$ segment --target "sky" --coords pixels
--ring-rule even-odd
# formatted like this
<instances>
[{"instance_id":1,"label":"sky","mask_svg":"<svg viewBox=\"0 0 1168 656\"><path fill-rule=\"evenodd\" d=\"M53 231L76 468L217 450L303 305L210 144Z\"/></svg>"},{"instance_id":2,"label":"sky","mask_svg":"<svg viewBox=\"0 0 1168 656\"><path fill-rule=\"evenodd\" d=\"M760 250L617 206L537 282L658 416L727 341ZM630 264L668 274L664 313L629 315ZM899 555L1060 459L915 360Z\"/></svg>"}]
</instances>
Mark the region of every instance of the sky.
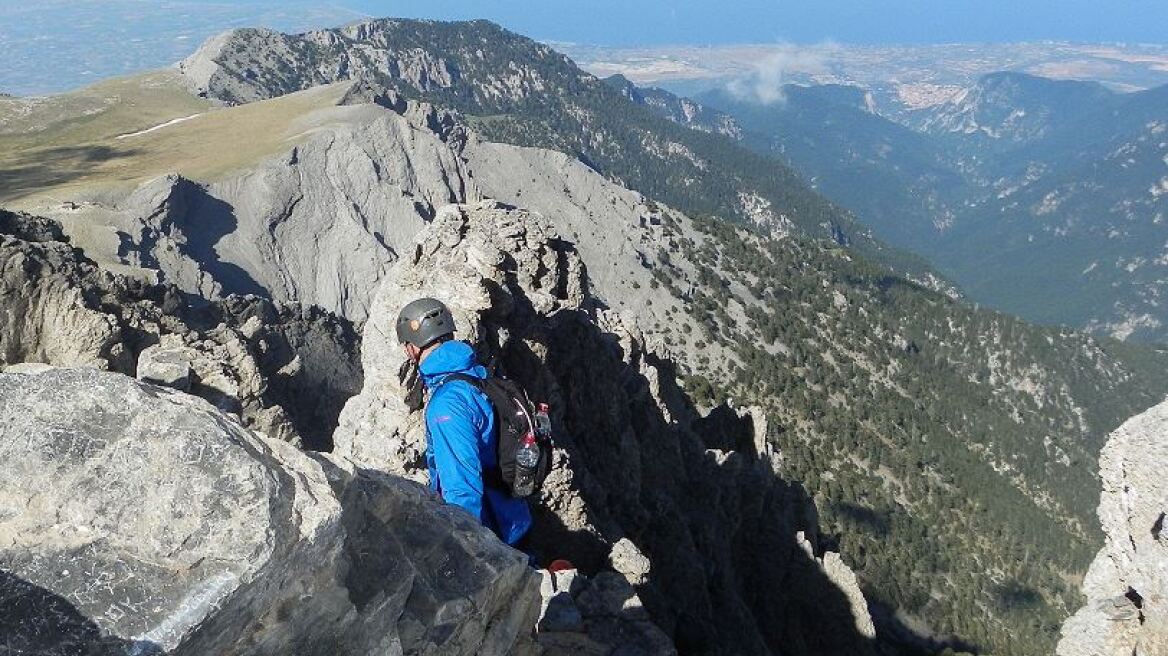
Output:
<instances>
[{"instance_id":1,"label":"sky","mask_svg":"<svg viewBox=\"0 0 1168 656\"><path fill-rule=\"evenodd\" d=\"M207 37L232 27L263 26L291 32L333 26L370 16L445 19L487 18L524 35L547 42L624 47L677 45L788 44L906 45L961 42L996 43L1049 40L1100 43L1165 43L1168 37L1168 0L571 0L101 0L0 0L0 92L28 95L68 89L107 77L166 66L188 55Z\"/></svg>"},{"instance_id":2,"label":"sky","mask_svg":"<svg viewBox=\"0 0 1168 656\"><path fill-rule=\"evenodd\" d=\"M909 44L951 42L1001 42L1051 40L1163 43L1168 37L1168 3L1164 0L639 0L578 0L571 2L540 0L350 0L344 4L370 14L451 19L485 17L537 39L620 46L641 45L755 43L783 42L804 43L831 41L853 44Z\"/></svg>"}]
</instances>

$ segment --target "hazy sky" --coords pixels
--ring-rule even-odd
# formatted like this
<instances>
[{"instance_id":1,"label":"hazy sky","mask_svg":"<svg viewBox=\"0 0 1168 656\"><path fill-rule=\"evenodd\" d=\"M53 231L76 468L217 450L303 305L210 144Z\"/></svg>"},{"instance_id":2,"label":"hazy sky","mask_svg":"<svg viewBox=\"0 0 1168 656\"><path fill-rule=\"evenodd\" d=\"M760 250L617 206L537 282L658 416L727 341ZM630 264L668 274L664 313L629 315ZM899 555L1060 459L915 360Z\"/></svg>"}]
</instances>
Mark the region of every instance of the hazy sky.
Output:
<instances>
[{"instance_id":1,"label":"hazy sky","mask_svg":"<svg viewBox=\"0 0 1168 656\"><path fill-rule=\"evenodd\" d=\"M831 40L849 43L929 43L962 41L995 42L1029 40L1118 41L1163 43L1168 37L1168 3L1164 0L640 0L575 0L571 2L540 0L352 0L340 3L371 14L443 18L486 17L535 38L611 45L767 42L777 41L808 42Z\"/></svg>"},{"instance_id":2,"label":"hazy sky","mask_svg":"<svg viewBox=\"0 0 1168 656\"><path fill-rule=\"evenodd\" d=\"M614 46L761 43L903 44L1055 40L1089 42L1166 43L1168 37L1168 0L677 0L329 0L322 2L303 0L0 0L0 90L21 94L45 93L85 84L105 77L168 65L190 54L206 38L231 27L264 26L289 31L335 26L366 16L453 19L486 18L538 40Z\"/></svg>"}]
</instances>

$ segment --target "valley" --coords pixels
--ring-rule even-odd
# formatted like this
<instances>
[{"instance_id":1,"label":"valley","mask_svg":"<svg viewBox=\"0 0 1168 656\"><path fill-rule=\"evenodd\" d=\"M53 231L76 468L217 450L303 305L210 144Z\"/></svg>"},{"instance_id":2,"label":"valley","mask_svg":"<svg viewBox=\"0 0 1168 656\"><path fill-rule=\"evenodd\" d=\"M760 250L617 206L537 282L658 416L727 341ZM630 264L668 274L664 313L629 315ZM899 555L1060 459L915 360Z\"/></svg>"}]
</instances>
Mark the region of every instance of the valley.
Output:
<instances>
[{"instance_id":1,"label":"valley","mask_svg":"<svg viewBox=\"0 0 1168 656\"><path fill-rule=\"evenodd\" d=\"M1071 326L1124 339L1162 343L1168 321L1161 300L1166 280L1163 219L1168 206L1160 189L1168 170L1162 98L1168 86L1120 94L1092 82L1056 81L1012 72L987 75L946 102L898 115L880 113L872 90L842 85L785 86L781 100L765 105L725 89L708 91L697 97L712 121L733 121L742 144L790 163L815 188L850 211L881 240L924 257L970 299L1042 324Z\"/></svg>"}]
</instances>

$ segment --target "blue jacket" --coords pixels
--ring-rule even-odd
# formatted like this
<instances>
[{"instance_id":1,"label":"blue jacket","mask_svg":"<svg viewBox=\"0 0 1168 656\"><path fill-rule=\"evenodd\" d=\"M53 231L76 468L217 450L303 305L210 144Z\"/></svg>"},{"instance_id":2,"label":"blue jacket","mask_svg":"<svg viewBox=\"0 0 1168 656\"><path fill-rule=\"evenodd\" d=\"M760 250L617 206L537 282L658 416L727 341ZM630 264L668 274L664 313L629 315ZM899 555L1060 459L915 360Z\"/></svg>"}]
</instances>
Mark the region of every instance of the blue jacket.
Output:
<instances>
[{"instance_id":1,"label":"blue jacket","mask_svg":"<svg viewBox=\"0 0 1168 656\"><path fill-rule=\"evenodd\" d=\"M489 399L466 381L455 380L442 384L447 375L456 372L479 378L487 377L487 371L476 362L472 348L463 341L448 341L429 354L419 366L424 385L431 394L425 409L427 444L426 456L431 488L439 493L446 502L462 507L507 543L513 545L527 533L533 523L526 500L513 498L506 491L484 487L482 470L496 466L496 436L494 412Z\"/></svg>"}]
</instances>

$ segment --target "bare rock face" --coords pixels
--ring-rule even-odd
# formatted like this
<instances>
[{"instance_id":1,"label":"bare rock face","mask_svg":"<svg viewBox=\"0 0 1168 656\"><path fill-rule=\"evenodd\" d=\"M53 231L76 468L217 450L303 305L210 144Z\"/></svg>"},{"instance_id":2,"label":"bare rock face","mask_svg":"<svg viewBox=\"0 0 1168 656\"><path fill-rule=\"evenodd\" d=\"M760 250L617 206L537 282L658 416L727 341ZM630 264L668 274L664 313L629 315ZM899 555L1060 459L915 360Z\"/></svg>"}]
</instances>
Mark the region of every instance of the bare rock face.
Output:
<instances>
[{"instance_id":1,"label":"bare rock face","mask_svg":"<svg viewBox=\"0 0 1168 656\"><path fill-rule=\"evenodd\" d=\"M249 427L275 437L323 450L331 446L331 433L343 402L359 389L361 382L357 336L349 324L319 309L280 305L255 297L231 297L193 307L177 288L153 285L104 271L70 245L56 225L48 220L0 211L0 368L30 362L113 370L194 392L226 411L240 416Z\"/></svg>"},{"instance_id":2,"label":"bare rock face","mask_svg":"<svg viewBox=\"0 0 1168 656\"><path fill-rule=\"evenodd\" d=\"M679 388L671 365L646 349L641 333L594 296L582 255L541 216L487 200L477 204L444 207L388 275L375 298L364 336L365 387L346 406L334 437L336 453L364 467L424 480L424 437L418 403L410 403L416 380L394 337L393 323L400 306L420 296L438 297L451 307L460 337L474 344L481 360L523 383L533 398L550 402L557 442L554 469L535 508L534 546L542 559L569 558L590 581L591 593L574 595L572 608L545 607L545 624L561 628L539 638L546 649L582 650L629 649L628 653L669 653L621 622L650 620L683 653L871 654L871 622L858 591L845 593L828 575L818 547L805 552L801 532L814 536L814 514L802 489L778 479L762 423L732 409L702 418ZM615 612L610 597L635 601L636 610Z\"/></svg>"},{"instance_id":3,"label":"bare rock face","mask_svg":"<svg viewBox=\"0 0 1168 656\"><path fill-rule=\"evenodd\" d=\"M542 579L541 588L542 603L537 630L537 643L545 656L605 656L612 653L639 655L671 656L677 653L670 639L650 619L632 585L616 572L602 572L591 579L575 570L551 572L541 570Z\"/></svg>"},{"instance_id":4,"label":"bare rock face","mask_svg":"<svg viewBox=\"0 0 1168 656\"><path fill-rule=\"evenodd\" d=\"M26 361L54 362L62 365L107 367L111 361L126 362L116 319L86 304L83 291L65 269L76 256L53 222L0 212L0 304L3 308L0 336L0 365Z\"/></svg>"},{"instance_id":5,"label":"bare rock face","mask_svg":"<svg viewBox=\"0 0 1168 656\"><path fill-rule=\"evenodd\" d=\"M455 146L459 137L447 113L414 103L399 114L372 103L335 110L360 128L325 128L281 156L269 158L238 174L208 185L167 174L146 182L116 204L113 214L124 240L117 257L122 264L159 271L165 280L188 292L210 299L232 294L251 294L322 307L359 323L366 318L370 296L402 248L439 206L473 196ZM446 128L444 135L429 130Z\"/></svg>"},{"instance_id":6,"label":"bare rock face","mask_svg":"<svg viewBox=\"0 0 1168 656\"><path fill-rule=\"evenodd\" d=\"M1087 604L1064 623L1058 649L1059 656L1160 656L1168 654L1168 534L1165 524L1168 513L1168 481L1163 474L1168 461L1168 405L1167 401L1131 419L1110 435L1100 457L1100 471L1103 487L1098 513L1107 542L1093 562L1083 583Z\"/></svg>"},{"instance_id":7,"label":"bare rock face","mask_svg":"<svg viewBox=\"0 0 1168 656\"><path fill-rule=\"evenodd\" d=\"M526 643L538 609L537 578L523 555L501 544L469 516L445 506L421 487L389 476L342 468L324 457L312 457L283 442L259 437L196 397L137 382L125 376L88 369L51 369L35 374L0 374L0 454L6 466L0 492L0 634L14 654L375 654L396 653L505 654Z\"/></svg>"}]
</instances>

